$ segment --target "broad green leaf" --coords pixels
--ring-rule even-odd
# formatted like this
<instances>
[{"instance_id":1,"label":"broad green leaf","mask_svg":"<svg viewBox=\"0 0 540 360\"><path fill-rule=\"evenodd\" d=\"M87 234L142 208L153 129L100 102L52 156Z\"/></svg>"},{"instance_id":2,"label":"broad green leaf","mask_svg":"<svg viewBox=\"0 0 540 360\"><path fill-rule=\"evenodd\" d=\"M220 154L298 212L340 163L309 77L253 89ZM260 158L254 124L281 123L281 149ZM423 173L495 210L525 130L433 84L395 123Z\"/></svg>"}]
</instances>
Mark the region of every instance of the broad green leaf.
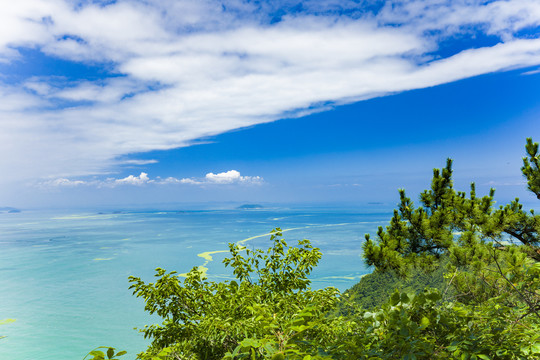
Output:
<instances>
[{"instance_id":1,"label":"broad green leaf","mask_svg":"<svg viewBox=\"0 0 540 360\"><path fill-rule=\"evenodd\" d=\"M423 316L425 317L422 317L421 322L421 326L424 328L428 327L430 325L430 321L427 317Z\"/></svg>"},{"instance_id":2,"label":"broad green leaf","mask_svg":"<svg viewBox=\"0 0 540 360\"><path fill-rule=\"evenodd\" d=\"M399 292L395 291L392 295L390 299L390 303L392 306L396 306L400 301L400 296Z\"/></svg>"},{"instance_id":3,"label":"broad green leaf","mask_svg":"<svg viewBox=\"0 0 540 360\"><path fill-rule=\"evenodd\" d=\"M409 303L410 299L408 295L406 293L402 293L401 296L401 300L400 298L401 303L405 304Z\"/></svg>"}]
</instances>

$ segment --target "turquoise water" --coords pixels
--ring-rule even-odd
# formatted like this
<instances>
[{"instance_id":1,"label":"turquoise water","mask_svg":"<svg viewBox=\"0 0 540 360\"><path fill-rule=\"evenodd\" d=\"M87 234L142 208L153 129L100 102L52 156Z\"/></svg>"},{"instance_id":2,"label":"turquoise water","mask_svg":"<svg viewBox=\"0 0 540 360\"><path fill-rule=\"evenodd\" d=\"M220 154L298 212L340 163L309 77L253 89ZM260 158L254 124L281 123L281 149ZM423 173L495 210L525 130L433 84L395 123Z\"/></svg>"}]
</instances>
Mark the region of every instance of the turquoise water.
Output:
<instances>
[{"instance_id":1,"label":"turquoise water","mask_svg":"<svg viewBox=\"0 0 540 360\"><path fill-rule=\"evenodd\" d=\"M317 209L303 210L276 209L240 211L128 212L118 214L80 213L49 213L27 212L0 215L0 319L13 318L16 322L0 326L0 335L7 336L0 340L0 359L34 360L39 359L81 359L95 347L105 345L127 350L126 359L134 359L136 354L145 349L147 342L134 328L158 321L144 312L144 302L132 296L127 279L132 274L151 282L156 266L185 273L195 266L204 265L207 260L197 255L205 252L227 250L227 243L245 240L244 245L251 247L269 248L269 236L264 235L276 227L281 227L289 244L303 238L309 239L323 251L323 258L312 277L314 287L334 286L343 290L353 285L368 271L361 260L361 245L366 232L374 233L378 226L386 224L391 216L388 212L371 213L367 212ZM223 252L211 254L213 261L206 263L210 280L222 280L230 277L229 271L222 266L221 261L227 254Z\"/></svg>"}]
</instances>

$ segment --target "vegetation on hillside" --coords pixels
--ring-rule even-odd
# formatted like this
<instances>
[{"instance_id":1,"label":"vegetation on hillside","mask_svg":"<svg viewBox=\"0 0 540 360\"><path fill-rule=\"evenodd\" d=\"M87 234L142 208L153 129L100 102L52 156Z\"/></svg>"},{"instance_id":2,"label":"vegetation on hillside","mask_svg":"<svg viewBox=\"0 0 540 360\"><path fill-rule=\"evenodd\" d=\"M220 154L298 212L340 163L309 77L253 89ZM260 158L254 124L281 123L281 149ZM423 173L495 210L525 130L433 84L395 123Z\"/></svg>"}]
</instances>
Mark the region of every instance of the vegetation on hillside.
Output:
<instances>
[{"instance_id":1,"label":"vegetation on hillside","mask_svg":"<svg viewBox=\"0 0 540 360\"><path fill-rule=\"evenodd\" d=\"M494 209L494 189L486 196L478 197L473 183L468 194L454 190L452 180L452 161L448 160L444 170L434 170L431 188L421 193L419 205L415 205L403 190L399 190L400 202L388 226L379 228L375 239L367 234L364 249L365 262L376 270L341 297L336 289L311 290L308 276L321 257L320 251L305 240L290 248L277 228L271 236L272 245L267 251L246 249L230 244L230 256L224 260L224 265L232 267L235 281L210 282L196 267L183 280L174 272L157 269L157 281L148 284L136 277L129 278L135 295L145 299L146 310L161 317L162 323L145 327L141 332L153 341L146 351L137 356L141 359L273 359L472 359L540 359L540 217L532 211L524 211L518 199ZM522 171L527 180L528 188L540 199L540 162L537 144L528 139ZM105 354L97 349L94 360L105 358ZM370 288L381 292L366 296ZM118 355L111 349L111 359ZM427 284L432 288L419 289Z\"/></svg>"},{"instance_id":2,"label":"vegetation on hillside","mask_svg":"<svg viewBox=\"0 0 540 360\"><path fill-rule=\"evenodd\" d=\"M453 290L444 277L446 267L448 263L444 258L432 271L427 271L423 269L411 269L406 277L401 277L396 273L392 271L375 271L362 277L360 281L341 295L340 300L336 309L333 314L344 314L358 309L369 310L379 307L388 301L395 290L411 294L420 294L427 288L437 289L440 293L452 294Z\"/></svg>"}]
</instances>

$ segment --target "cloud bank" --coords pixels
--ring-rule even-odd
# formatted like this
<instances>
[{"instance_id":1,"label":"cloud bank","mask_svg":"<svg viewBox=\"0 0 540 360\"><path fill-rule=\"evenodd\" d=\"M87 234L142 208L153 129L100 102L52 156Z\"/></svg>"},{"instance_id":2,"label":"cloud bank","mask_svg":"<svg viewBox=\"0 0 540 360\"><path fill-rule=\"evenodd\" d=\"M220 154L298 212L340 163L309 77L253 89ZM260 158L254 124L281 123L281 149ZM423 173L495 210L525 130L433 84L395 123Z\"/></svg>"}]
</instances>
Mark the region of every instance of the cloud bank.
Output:
<instances>
[{"instance_id":1,"label":"cloud bank","mask_svg":"<svg viewBox=\"0 0 540 360\"><path fill-rule=\"evenodd\" d=\"M108 178L104 180L73 180L65 178L60 178L38 182L38 186L44 188L76 187L81 186L104 187L112 187L128 185L140 186L148 184L161 185L175 185L182 184L203 186L208 185L261 185L264 181L262 177L258 176L243 176L236 170L231 170L215 174L211 172L206 174L204 178L182 178L180 179L173 177L164 178L158 177L151 179L146 172L141 172L138 176L132 175L122 178Z\"/></svg>"},{"instance_id":2,"label":"cloud bank","mask_svg":"<svg viewBox=\"0 0 540 360\"><path fill-rule=\"evenodd\" d=\"M287 0L265 3L236 1L158 0L150 2L131 0L106 1L26 0L3 5L0 22L0 152L10 155L0 159L5 181L33 180L40 177L60 179L61 185L78 186L67 178L107 173L119 165L121 158L134 153L188 146L198 139L288 116L298 116L333 106L412 89L423 88L491 72L540 65L540 3L536 0L481 1L475 0L402 0L373 2L370 6L358 1L306 1L300 6ZM207 174L204 179L176 179L185 182L225 183L252 181L236 173ZM114 181L138 185L152 181L142 174ZM450 53L442 51L443 45L453 38L458 49ZM460 47L459 37L484 40ZM70 72L61 70L72 66L79 70Z\"/></svg>"}]
</instances>

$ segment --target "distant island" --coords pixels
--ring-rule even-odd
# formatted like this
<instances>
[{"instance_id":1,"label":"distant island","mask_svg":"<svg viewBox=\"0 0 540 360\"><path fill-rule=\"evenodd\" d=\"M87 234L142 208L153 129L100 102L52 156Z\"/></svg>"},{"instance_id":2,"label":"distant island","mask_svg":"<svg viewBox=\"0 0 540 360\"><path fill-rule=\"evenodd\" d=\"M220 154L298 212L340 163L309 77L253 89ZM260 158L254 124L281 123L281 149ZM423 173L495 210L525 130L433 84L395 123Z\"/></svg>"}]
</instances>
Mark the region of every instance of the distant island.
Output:
<instances>
[{"instance_id":1,"label":"distant island","mask_svg":"<svg viewBox=\"0 0 540 360\"><path fill-rule=\"evenodd\" d=\"M249 210L257 209L261 209L265 208L261 205L257 204L245 204L238 207L237 208L237 209L242 210Z\"/></svg>"},{"instance_id":2,"label":"distant island","mask_svg":"<svg viewBox=\"0 0 540 360\"><path fill-rule=\"evenodd\" d=\"M0 213L19 213L22 211L20 210L15 208L9 207L0 207Z\"/></svg>"}]
</instances>

